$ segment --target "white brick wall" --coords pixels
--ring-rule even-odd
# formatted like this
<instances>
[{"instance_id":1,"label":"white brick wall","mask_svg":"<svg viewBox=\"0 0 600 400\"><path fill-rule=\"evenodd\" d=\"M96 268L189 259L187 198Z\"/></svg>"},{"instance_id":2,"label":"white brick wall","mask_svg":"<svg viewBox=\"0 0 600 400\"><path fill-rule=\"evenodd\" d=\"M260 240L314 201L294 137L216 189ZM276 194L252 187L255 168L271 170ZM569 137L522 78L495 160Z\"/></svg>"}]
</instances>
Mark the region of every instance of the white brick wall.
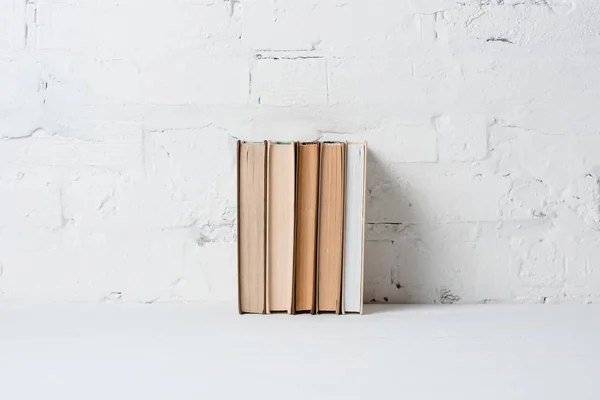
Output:
<instances>
[{"instance_id":1,"label":"white brick wall","mask_svg":"<svg viewBox=\"0 0 600 400\"><path fill-rule=\"evenodd\" d=\"M365 300L379 302L600 302L600 72L600 3L594 0L274 0L0 0L0 300L140 302L171 301L235 302L236 280L234 145L236 139L366 139L369 143Z\"/></svg>"}]
</instances>

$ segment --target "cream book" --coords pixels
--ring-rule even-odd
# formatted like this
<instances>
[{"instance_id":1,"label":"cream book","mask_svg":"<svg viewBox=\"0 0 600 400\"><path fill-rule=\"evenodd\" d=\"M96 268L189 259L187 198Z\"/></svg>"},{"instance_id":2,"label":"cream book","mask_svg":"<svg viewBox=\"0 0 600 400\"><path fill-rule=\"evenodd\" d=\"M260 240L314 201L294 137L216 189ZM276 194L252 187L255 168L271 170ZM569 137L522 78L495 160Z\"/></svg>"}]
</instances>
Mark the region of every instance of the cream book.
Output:
<instances>
[{"instance_id":1,"label":"cream book","mask_svg":"<svg viewBox=\"0 0 600 400\"><path fill-rule=\"evenodd\" d=\"M295 236L295 219L296 161L296 143L269 142L267 152L267 281L266 296L267 300L266 313L283 312L292 313L294 308L294 258Z\"/></svg>"},{"instance_id":2,"label":"cream book","mask_svg":"<svg viewBox=\"0 0 600 400\"><path fill-rule=\"evenodd\" d=\"M317 219L319 168L319 157L320 143L300 143L298 147L297 164L297 190L296 197L297 201L296 226L295 299L295 312L315 312L315 285L316 263L317 233Z\"/></svg>"},{"instance_id":3,"label":"cream book","mask_svg":"<svg viewBox=\"0 0 600 400\"><path fill-rule=\"evenodd\" d=\"M367 150L366 143L348 143L346 154L345 214L344 227L343 288L343 313L362 313L363 293L364 245L366 174L366 164Z\"/></svg>"},{"instance_id":4,"label":"cream book","mask_svg":"<svg viewBox=\"0 0 600 400\"><path fill-rule=\"evenodd\" d=\"M266 142L255 143L243 142L238 141L237 150L238 200L238 303L239 313L265 313L265 279L266 245L266 206L265 202L266 178Z\"/></svg>"},{"instance_id":5,"label":"cream book","mask_svg":"<svg viewBox=\"0 0 600 400\"><path fill-rule=\"evenodd\" d=\"M319 191L317 269L317 312L341 312L342 268L343 264L344 208L345 166L345 143L324 142L321 146Z\"/></svg>"}]
</instances>

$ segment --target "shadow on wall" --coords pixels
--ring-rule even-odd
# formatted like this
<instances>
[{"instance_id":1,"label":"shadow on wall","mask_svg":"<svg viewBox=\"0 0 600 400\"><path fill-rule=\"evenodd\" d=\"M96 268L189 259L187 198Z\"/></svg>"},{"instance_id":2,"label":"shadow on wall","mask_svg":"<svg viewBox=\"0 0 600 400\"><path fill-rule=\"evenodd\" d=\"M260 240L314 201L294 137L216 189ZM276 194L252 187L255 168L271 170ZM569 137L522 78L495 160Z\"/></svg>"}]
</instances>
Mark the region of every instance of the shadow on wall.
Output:
<instances>
[{"instance_id":1,"label":"shadow on wall","mask_svg":"<svg viewBox=\"0 0 600 400\"><path fill-rule=\"evenodd\" d=\"M450 304L460 301L460 297L440 284L440 271L435 270L431 258L437 238L432 237L422 206L423 199L411 198L408 193L415 194L410 189L410 182L403 179L401 171L396 171L397 165L383 164L371 150L368 156L367 177L365 243L365 268L364 299L365 303L419 304L430 304L435 303Z\"/></svg>"}]
</instances>

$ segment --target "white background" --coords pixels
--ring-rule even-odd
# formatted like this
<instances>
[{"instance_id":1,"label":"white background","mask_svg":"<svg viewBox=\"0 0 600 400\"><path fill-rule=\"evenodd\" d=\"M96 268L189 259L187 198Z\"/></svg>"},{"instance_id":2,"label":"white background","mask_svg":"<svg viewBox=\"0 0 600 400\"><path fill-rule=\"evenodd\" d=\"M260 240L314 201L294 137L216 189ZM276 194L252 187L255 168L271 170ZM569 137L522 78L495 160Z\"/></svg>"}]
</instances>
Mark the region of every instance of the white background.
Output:
<instances>
[{"instance_id":1,"label":"white background","mask_svg":"<svg viewBox=\"0 0 600 400\"><path fill-rule=\"evenodd\" d=\"M369 147L365 301L387 302L588 302L600 299L600 111L600 4L595 0L120 0L0 0L0 299L4 301L151 302L236 302L235 139L368 140Z\"/></svg>"}]
</instances>

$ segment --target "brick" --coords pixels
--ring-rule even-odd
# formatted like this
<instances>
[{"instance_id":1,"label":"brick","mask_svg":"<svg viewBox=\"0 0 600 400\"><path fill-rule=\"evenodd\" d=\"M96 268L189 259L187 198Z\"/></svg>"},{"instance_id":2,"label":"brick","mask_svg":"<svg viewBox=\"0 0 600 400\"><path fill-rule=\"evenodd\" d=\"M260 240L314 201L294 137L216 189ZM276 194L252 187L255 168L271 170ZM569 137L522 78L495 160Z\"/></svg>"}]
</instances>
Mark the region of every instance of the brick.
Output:
<instances>
[{"instance_id":1,"label":"brick","mask_svg":"<svg viewBox=\"0 0 600 400\"><path fill-rule=\"evenodd\" d=\"M215 104L244 105L248 102L249 82L249 62L240 58L206 59L200 58L191 54L187 54L174 62L165 58L148 62L147 66L142 66L143 85L142 83L143 96L139 103L162 104ZM179 76L176 81L161 79L165 76Z\"/></svg>"},{"instance_id":2,"label":"brick","mask_svg":"<svg viewBox=\"0 0 600 400\"><path fill-rule=\"evenodd\" d=\"M169 129L145 132L144 171L139 171L132 167L128 170L116 171L93 168L79 171L67 177L64 191L65 205L65 214L78 228L85 229L99 228L109 231L140 233L149 230L176 230L195 229L209 241L220 242L223 237L230 237L235 234L235 143L225 131L214 126L195 129ZM85 196L85 202L79 199Z\"/></svg>"},{"instance_id":3,"label":"brick","mask_svg":"<svg viewBox=\"0 0 600 400\"><path fill-rule=\"evenodd\" d=\"M596 177L599 172L595 160L595 148L600 145L600 135L550 135L513 126L507 125L501 121L490 128L490 145L492 149L492 157L499 161L498 172L503 175L509 175L512 180L527 181L538 179L547 184L550 196L557 196L572 183L580 179L592 179ZM527 149L537 149L533 152Z\"/></svg>"},{"instance_id":4,"label":"brick","mask_svg":"<svg viewBox=\"0 0 600 400\"><path fill-rule=\"evenodd\" d=\"M127 171L93 167L80 168L63 176L63 213L70 226L86 231L100 230L106 232L131 232L136 234L150 230L191 230L208 243L222 243L235 241L235 178L235 143L225 131L212 127L195 129L167 129L160 131L149 131L145 133L144 170L137 169L132 165Z\"/></svg>"},{"instance_id":5,"label":"brick","mask_svg":"<svg viewBox=\"0 0 600 400\"><path fill-rule=\"evenodd\" d=\"M597 229L600 225L600 216L598 208L599 190L597 179L600 174L595 161L595 148L600 145L600 137L596 135L550 135L525 130L515 126L504 126L502 121L491 127L490 134L491 157L498 162L498 173L511 182L511 189L499 204L504 218L520 219L552 218L579 229ZM537 148L534 153L526 149Z\"/></svg>"},{"instance_id":6,"label":"brick","mask_svg":"<svg viewBox=\"0 0 600 400\"><path fill-rule=\"evenodd\" d=\"M135 173L117 174L100 171L85 171L77 173L77 179L72 179L66 185L64 192L65 216L69 224L83 230L101 229L107 232L130 232L136 234L142 232L160 230L194 230L204 237L207 242L221 242L235 237L235 209L231 199L222 195L214 195L211 190L204 196L195 196L191 192L188 199L184 192L171 193L173 187L156 181L147 182L144 176ZM88 191L85 201L78 200ZM155 210L162 210L157 215Z\"/></svg>"},{"instance_id":7,"label":"brick","mask_svg":"<svg viewBox=\"0 0 600 400\"><path fill-rule=\"evenodd\" d=\"M368 142L369 153L379 163L432 162L438 161L437 134L430 117L417 115L411 116L382 117L373 129L367 129L359 135L324 134L322 140L344 140L353 141L364 140Z\"/></svg>"},{"instance_id":8,"label":"brick","mask_svg":"<svg viewBox=\"0 0 600 400\"><path fill-rule=\"evenodd\" d=\"M19 49L24 47L27 33L26 28L26 21L25 16L26 10L26 6L25 2L6 0L2 0L0 3L0 51L4 50Z\"/></svg>"},{"instance_id":9,"label":"brick","mask_svg":"<svg viewBox=\"0 0 600 400\"><path fill-rule=\"evenodd\" d=\"M48 230L60 228L62 223L60 188L56 185L49 172L41 170L33 170L23 171L18 169L0 168L0 229L7 228L17 228L44 229Z\"/></svg>"},{"instance_id":10,"label":"brick","mask_svg":"<svg viewBox=\"0 0 600 400\"><path fill-rule=\"evenodd\" d=\"M79 168L70 172L65 178L62 193L63 217L67 225L83 230L108 230L112 228L119 231L127 230L135 230L134 224L127 225L118 219L124 217L121 213L119 204L124 200L117 194L132 181L131 173L124 174L120 171L113 171L103 168L89 167L87 168Z\"/></svg>"},{"instance_id":11,"label":"brick","mask_svg":"<svg viewBox=\"0 0 600 400\"><path fill-rule=\"evenodd\" d=\"M415 21L417 32L418 30L420 40L424 42L431 43L437 41L436 22L437 17L435 13L430 14L419 14L415 15Z\"/></svg>"},{"instance_id":12,"label":"brick","mask_svg":"<svg viewBox=\"0 0 600 400\"><path fill-rule=\"evenodd\" d=\"M533 1L509 1L499 4L491 2L485 3L469 2L459 7L450 8L443 14L449 33L449 37L452 42L462 41L467 39L528 46L537 45L566 45L575 40L588 40L598 34L598 26L595 22L600 14L600 8L596 2L589 0L578 3L576 8L572 3L560 1L537 2Z\"/></svg>"},{"instance_id":13,"label":"brick","mask_svg":"<svg viewBox=\"0 0 600 400\"><path fill-rule=\"evenodd\" d=\"M249 64L247 60L240 58L205 57L200 54L188 52L173 54L144 54L115 58L109 57L67 56L62 59L55 58L49 61L48 69L57 80L56 89L50 93L50 102L69 102L79 105L121 105L125 104L144 105L213 105L217 104L244 105L248 102L249 82ZM168 76L176 76L178 79L164 79Z\"/></svg>"},{"instance_id":14,"label":"brick","mask_svg":"<svg viewBox=\"0 0 600 400\"><path fill-rule=\"evenodd\" d=\"M251 48L257 50L309 50L314 49L323 50L337 54L348 54L371 53L386 54L391 51L397 53L399 47L420 43L419 34L414 15L414 9L405 2L397 2L392 0L360 1L293 1L287 0L273 3L256 0L244 1L244 28L243 41ZM376 25L370 22L377 21Z\"/></svg>"},{"instance_id":15,"label":"brick","mask_svg":"<svg viewBox=\"0 0 600 400\"><path fill-rule=\"evenodd\" d=\"M411 9L414 13L421 14L429 14L429 15L445 11L453 8L457 5L455 1L451 0L410 0L409 2Z\"/></svg>"},{"instance_id":16,"label":"brick","mask_svg":"<svg viewBox=\"0 0 600 400\"><path fill-rule=\"evenodd\" d=\"M190 240L186 242L181 279L173 289L173 296L180 299L187 299L200 302L224 302L232 304L233 311L237 300L237 246L235 242L199 245L198 241Z\"/></svg>"},{"instance_id":17,"label":"brick","mask_svg":"<svg viewBox=\"0 0 600 400\"><path fill-rule=\"evenodd\" d=\"M511 185L509 180L495 174L492 168L483 165L464 168L457 164L449 165L433 163L419 163L393 164L380 161L376 156L370 154L367 175L367 220L373 222L451 222L498 221L502 218L498 203L509 192Z\"/></svg>"},{"instance_id":18,"label":"brick","mask_svg":"<svg viewBox=\"0 0 600 400\"><path fill-rule=\"evenodd\" d=\"M101 166L121 169L136 164L140 169L142 164L142 130L140 125L136 124L116 123L118 124L93 121L79 122L79 121L55 127L40 127L31 132L28 136L10 140L0 140L0 157L4 163L23 165L52 166Z\"/></svg>"},{"instance_id":19,"label":"brick","mask_svg":"<svg viewBox=\"0 0 600 400\"><path fill-rule=\"evenodd\" d=\"M238 11L232 16L228 5L222 2L207 4L191 2L167 2L156 0L142 2L126 1L117 3L105 2L42 3L38 7L37 48L46 49L80 49L107 52L122 52L134 49L142 49L155 52L159 49L206 49L211 50L226 43L236 44L241 34L241 16Z\"/></svg>"},{"instance_id":20,"label":"brick","mask_svg":"<svg viewBox=\"0 0 600 400\"><path fill-rule=\"evenodd\" d=\"M472 161L484 159L487 155L488 149L488 141L487 122L485 117L478 115L442 115L434 118L435 129L438 133L439 157L440 161Z\"/></svg>"},{"instance_id":21,"label":"brick","mask_svg":"<svg viewBox=\"0 0 600 400\"><path fill-rule=\"evenodd\" d=\"M585 301L586 298L593 298L597 296L597 292L600 287L600 275L598 270L594 268L600 256L600 249L598 241L596 237L586 237L582 238L572 237L566 237L562 242L566 253L565 260L565 271L567 275L567 281L565 289L565 293L569 297Z\"/></svg>"},{"instance_id":22,"label":"brick","mask_svg":"<svg viewBox=\"0 0 600 400\"><path fill-rule=\"evenodd\" d=\"M278 59L274 58L266 59L262 58L255 61L252 71L252 102L261 105L289 106L294 105L304 106L309 105L327 105L327 87L326 64L325 59L319 58Z\"/></svg>"},{"instance_id":23,"label":"brick","mask_svg":"<svg viewBox=\"0 0 600 400\"><path fill-rule=\"evenodd\" d=\"M506 268L510 256L505 251L506 245L498 240L487 241L498 234L495 224L484 224L470 223L431 225L426 224L367 224L366 259L365 263L374 267L366 271L365 297L367 301L374 299L380 301L384 295L391 302L422 303L471 302L482 300L482 295L500 299L509 298L510 277ZM496 280L496 286L489 287L490 280ZM461 261L463 256L467 261ZM481 290L482 284L486 289Z\"/></svg>"},{"instance_id":24,"label":"brick","mask_svg":"<svg viewBox=\"0 0 600 400\"><path fill-rule=\"evenodd\" d=\"M308 50L319 41L319 33L318 29L319 21L315 20L315 4L305 1L294 4L287 2L279 4L257 0L243 2L244 11L243 42L252 49L259 50Z\"/></svg>"},{"instance_id":25,"label":"brick","mask_svg":"<svg viewBox=\"0 0 600 400\"><path fill-rule=\"evenodd\" d=\"M1 240L4 268L3 284L4 298L12 300L22 300L60 302L69 301L92 302L149 302L158 300L171 301L171 286L179 277L178 270L182 252L188 233L183 231L128 233L124 235L116 232L106 233L101 231L82 232L72 228L59 233L52 233L11 232Z\"/></svg>"},{"instance_id":26,"label":"brick","mask_svg":"<svg viewBox=\"0 0 600 400\"><path fill-rule=\"evenodd\" d=\"M384 55L401 53L401 49L420 44L419 31L415 19L415 14L407 3L387 0L377 0L372 2L356 1L348 3L343 6L335 6L324 9L319 20L322 31L320 38L322 42L317 46L336 54L363 54L367 53ZM378 21L374 25L372 21ZM336 23L331 23L334 19Z\"/></svg>"},{"instance_id":27,"label":"brick","mask_svg":"<svg viewBox=\"0 0 600 400\"><path fill-rule=\"evenodd\" d=\"M510 250L511 258L510 267L512 271L517 277L516 281L519 287L539 287L547 289L557 288L561 289L566 280L565 257L562 247L556 240L547 240L547 236L542 234L536 235L516 235L510 239Z\"/></svg>"},{"instance_id":28,"label":"brick","mask_svg":"<svg viewBox=\"0 0 600 400\"><path fill-rule=\"evenodd\" d=\"M512 223L499 224L495 223L422 224L371 224L367 225L366 264L374 266L366 272L365 297L367 301L374 299L381 302L384 295L391 302L426 303L479 302L505 302L509 301L538 302L545 297L556 297L566 300L563 295L563 285L566 277L564 267L564 252L550 225L541 221L534 221L528 224Z\"/></svg>"},{"instance_id":29,"label":"brick","mask_svg":"<svg viewBox=\"0 0 600 400\"><path fill-rule=\"evenodd\" d=\"M49 89L47 94L49 105L63 103L76 105L131 104L144 102L144 79L139 62L130 58L97 57L64 54L64 57L53 57L46 60L48 70L57 81Z\"/></svg>"},{"instance_id":30,"label":"brick","mask_svg":"<svg viewBox=\"0 0 600 400\"><path fill-rule=\"evenodd\" d=\"M0 86L3 94L0 98L0 109L4 112L0 113L0 138L7 137L18 137L27 135L34 129L39 126L44 98L43 85L44 72L36 57L27 54L11 52L0 53Z\"/></svg>"},{"instance_id":31,"label":"brick","mask_svg":"<svg viewBox=\"0 0 600 400\"><path fill-rule=\"evenodd\" d=\"M382 130L376 133L372 131L367 137L370 151L377 157L381 157L381 159L396 162L436 162L438 158L436 145L437 141L436 135L430 125L424 125L420 126L397 126L392 130Z\"/></svg>"},{"instance_id":32,"label":"brick","mask_svg":"<svg viewBox=\"0 0 600 400\"><path fill-rule=\"evenodd\" d=\"M592 109L592 104L598 100L599 79L588 63L598 59L596 52L592 52L583 57L576 48L565 49L564 58L541 51L525 51L516 47L514 53L488 47L478 49L477 54L470 53L461 55L464 85L458 94L457 103L461 105L463 110L473 113L489 113L511 125L551 134L565 134L596 133L600 122L600 118ZM556 109L560 109L560 114L552 111Z\"/></svg>"},{"instance_id":33,"label":"brick","mask_svg":"<svg viewBox=\"0 0 600 400\"><path fill-rule=\"evenodd\" d=\"M329 98L330 104L381 104L408 105L412 104L412 90L415 89L412 64L409 59L397 58L335 58L328 64L329 80Z\"/></svg>"},{"instance_id":34,"label":"brick","mask_svg":"<svg viewBox=\"0 0 600 400\"><path fill-rule=\"evenodd\" d=\"M438 50L415 54L411 57L412 63L413 79L410 83L410 90L407 94L406 107L421 112L428 111L433 114L439 114L443 111L462 109L462 103L465 90L463 66L460 59L443 51ZM469 106L468 113L474 113L475 107Z\"/></svg>"},{"instance_id":35,"label":"brick","mask_svg":"<svg viewBox=\"0 0 600 400\"><path fill-rule=\"evenodd\" d=\"M208 201L212 196L233 196L235 192L235 183L232 179L235 175L235 142L225 131L213 126L208 126L195 129L182 129L155 131L147 132L145 143L147 173L149 182L168 188L170 196L184 200L188 199Z\"/></svg>"}]
</instances>

